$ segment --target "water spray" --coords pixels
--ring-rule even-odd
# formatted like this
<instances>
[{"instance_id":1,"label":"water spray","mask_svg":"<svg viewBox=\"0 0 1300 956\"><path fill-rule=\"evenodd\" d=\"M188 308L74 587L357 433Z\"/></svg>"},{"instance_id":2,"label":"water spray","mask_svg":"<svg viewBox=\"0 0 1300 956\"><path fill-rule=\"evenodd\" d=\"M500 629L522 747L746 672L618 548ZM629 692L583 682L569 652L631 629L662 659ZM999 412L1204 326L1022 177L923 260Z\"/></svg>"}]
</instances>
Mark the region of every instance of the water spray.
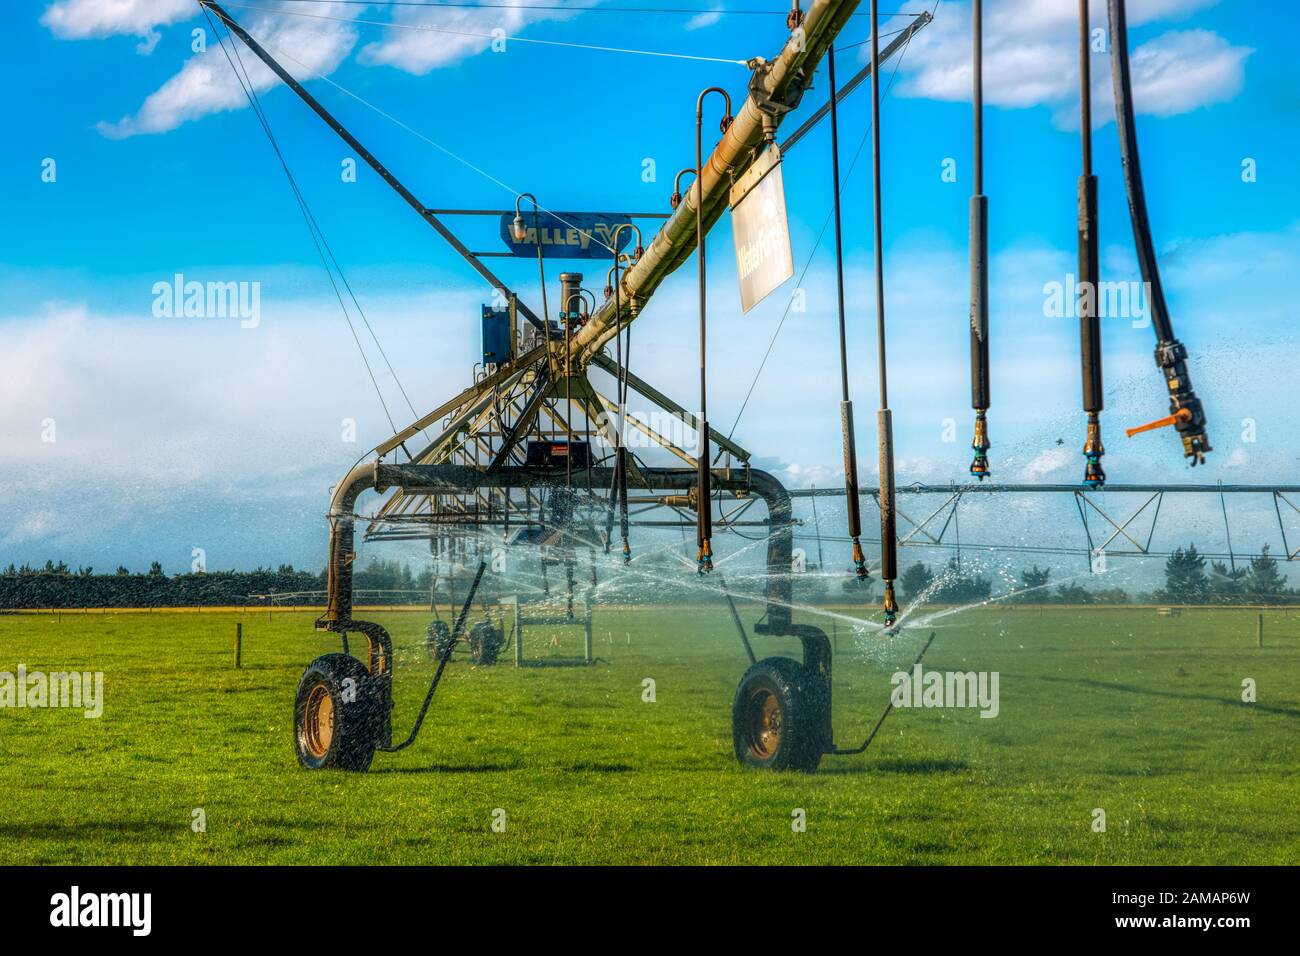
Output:
<instances>
[{"instance_id":1,"label":"water spray","mask_svg":"<svg viewBox=\"0 0 1300 956\"><path fill-rule=\"evenodd\" d=\"M892 694L889 702L865 740L859 747L851 749L836 749L835 753L842 755L855 755L865 752L873 741L894 707ZM936 632L932 631L914 660L908 673L913 673L920 664L926 653L936 637Z\"/></svg>"}]
</instances>

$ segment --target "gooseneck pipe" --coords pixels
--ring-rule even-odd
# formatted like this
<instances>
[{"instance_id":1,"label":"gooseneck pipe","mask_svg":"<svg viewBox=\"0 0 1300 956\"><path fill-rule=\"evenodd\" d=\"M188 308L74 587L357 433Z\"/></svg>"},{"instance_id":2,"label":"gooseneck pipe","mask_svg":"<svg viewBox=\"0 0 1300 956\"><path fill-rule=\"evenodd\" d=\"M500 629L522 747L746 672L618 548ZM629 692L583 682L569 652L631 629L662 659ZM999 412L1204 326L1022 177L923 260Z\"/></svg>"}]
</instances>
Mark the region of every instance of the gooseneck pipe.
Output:
<instances>
[{"instance_id":1,"label":"gooseneck pipe","mask_svg":"<svg viewBox=\"0 0 1300 956\"><path fill-rule=\"evenodd\" d=\"M551 327L549 319L549 308L547 300L544 259L541 243L540 218L540 206L533 193L526 192L517 195L515 205L515 215L513 224L516 242L526 241L526 231L523 226L521 207L522 202L526 197L533 203L534 236L539 270L540 293L543 310L544 338L547 345L548 361L551 356Z\"/></svg>"},{"instance_id":2,"label":"gooseneck pipe","mask_svg":"<svg viewBox=\"0 0 1300 956\"><path fill-rule=\"evenodd\" d=\"M619 517L623 559L625 565L631 562L629 528L625 434L625 417L627 413L627 389L626 368L623 350L623 336L621 329L616 336L616 360L618 373L615 392L619 425L616 437L614 483L614 494L618 500ZM619 239L624 229L633 229L636 235L636 245L632 259L634 263L643 253L643 240L640 228L632 223L622 223L614 230L611 243L613 250L613 296L615 304L615 315L619 314L619 302L622 292L621 288ZM627 329L628 351L626 361L630 363L630 323ZM611 500L611 519L613 505Z\"/></svg>"},{"instance_id":3,"label":"gooseneck pipe","mask_svg":"<svg viewBox=\"0 0 1300 956\"><path fill-rule=\"evenodd\" d=\"M712 527L711 456L707 405L706 256L706 231L703 225L702 204L696 204L696 245L698 273L700 419L697 454L698 477L697 498L697 573L702 575L711 572L713 568L711 543ZM700 93L697 99L696 116L696 170L703 170L703 149L702 145L703 107L706 97L712 93L720 94L725 100L725 111L720 130L725 134L732 121L732 107L730 95L721 87L709 87ZM696 183L700 183L701 177L697 174Z\"/></svg>"}]
</instances>

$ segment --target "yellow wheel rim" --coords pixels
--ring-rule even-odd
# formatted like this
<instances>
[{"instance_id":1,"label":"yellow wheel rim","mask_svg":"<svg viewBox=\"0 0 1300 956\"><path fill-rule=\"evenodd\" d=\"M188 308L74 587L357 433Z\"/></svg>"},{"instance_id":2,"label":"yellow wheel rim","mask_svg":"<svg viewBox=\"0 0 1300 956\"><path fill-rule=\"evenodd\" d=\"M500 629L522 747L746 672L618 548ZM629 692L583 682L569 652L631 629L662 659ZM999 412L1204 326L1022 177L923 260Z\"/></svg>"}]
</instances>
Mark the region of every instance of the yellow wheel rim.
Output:
<instances>
[{"instance_id":1,"label":"yellow wheel rim","mask_svg":"<svg viewBox=\"0 0 1300 956\"><path fill-rule=\"evenodd\" d=\"M316 684L309 693L304 720L304 742L309 753L316 758L324 757L331 745L334 731L334 710L332 697L324 684Z\"/></svg>"},{"instance_id":2,"label":"yellow wheel rim","mask_svg":"<svg viewBox=\"0 0 1300 956\"><path fill-rule=\"evenodd\" d=\"M769 689L763 688L755 691L750 696L746 710L746 735L748 748L752 754L762 759L767 759L774 755L780 747L782 732L782 713L780 703L776 695Z\"/></svg>"}]
</instances>

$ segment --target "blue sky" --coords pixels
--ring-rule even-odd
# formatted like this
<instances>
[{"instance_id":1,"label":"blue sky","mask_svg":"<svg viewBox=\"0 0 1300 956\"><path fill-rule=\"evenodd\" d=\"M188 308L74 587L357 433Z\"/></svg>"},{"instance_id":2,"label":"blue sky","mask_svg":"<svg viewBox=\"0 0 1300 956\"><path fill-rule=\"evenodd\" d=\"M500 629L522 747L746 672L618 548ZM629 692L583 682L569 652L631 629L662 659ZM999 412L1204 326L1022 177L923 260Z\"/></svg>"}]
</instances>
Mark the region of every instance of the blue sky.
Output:
<instances>
[{"instance_id":1,"label":"blue sky","mask_svg":"<svg viewBox=\"0 0 1300 956\"><path fill-rule=\"evenodd\" d=\"M190 31L208 26L191 0L47 0L13 5L1 65L13 90L0 172L7 229L0 232L0 324L8 344L0 361L0 476L9 528L0 528L0 559L186 568L195 545L218 567L322 563L328 487L364 451L389 431L279 166L216 45L195 55ZM521 42L543 40L733 59L775 54L786 36L781 0L611 0L595 6L690 7L715 13L628 13L606 10L420 8L251 0L228 10L252 31L459 156L460 163L317 78L307 84L428 206L507 207L525 189L551 208L666 210L673 172L692 163L696 93L717 83L743 98L748 72L738 65ZM1174 322L1190 349L1216 450L1203 473L1188 474L1171 432L1124 440L1121 429L1165 412L1149 331L1120 318L1106 325L1108 473L1113 481L1293 482L1300 442L1291 420L1296 334L1295 276L1300 275L1299 76L1291 47L1300 16L1292 3L1130 0L1130 33L1147 195ZM1002 480L1075 481L1081 469L1076 323L1043 317L1043 286L1074 270L1074 184L1080 170L1072 0L986 2L986 176L992 249L993 469ZM892 386L902 481L965 481L970 426L965 327L967 205L970 191L969 4L945 1L906 52L883 107L886 282ZM348 149L284 87L268 84L261 96L277 139L419 413L466 385L475 356L484 284L371 172L341 181ZM812 254L831 197L825 124L788 155L785 178L797 271L813 255L804 284L809 309L788 318L735 436L792 485L838 481L837 363L829 234ZM788 286L746 316L739 311L729 221L710 235L712 420L732 422L788 302ZM853 381L863 450L875 442L869 175L865 153L844 190ZM636 325L639 371L692 405L694 269L672 276ZM1110 103L1108 57L1094 56L1104 278L1137 279ZM154 318L152 286L179 273L203 281L259 281L263 309L257 329L230 320ZM841 110L843 168L868 130L865 86ZM841 77L860 69L869 25L857 16L839 40ZM493 260L526 296L537 294L532 265ZM494 248L493 222L461 221L471 247ZM413 418L385 371L380 382L397 419ZM824 68L791 126L825 100ZM437 33L353 22L396 20L460 32ZM512 38L500 54L477 36L500 27ZM342 419L357 420L357 443L340 440ZM1257 181L1242 182L1242 160L1255 161ZM644 160L655 160L658 181L643 182ZM950 158L958 181L940 176Z\"/></svg>"}]
</instances>

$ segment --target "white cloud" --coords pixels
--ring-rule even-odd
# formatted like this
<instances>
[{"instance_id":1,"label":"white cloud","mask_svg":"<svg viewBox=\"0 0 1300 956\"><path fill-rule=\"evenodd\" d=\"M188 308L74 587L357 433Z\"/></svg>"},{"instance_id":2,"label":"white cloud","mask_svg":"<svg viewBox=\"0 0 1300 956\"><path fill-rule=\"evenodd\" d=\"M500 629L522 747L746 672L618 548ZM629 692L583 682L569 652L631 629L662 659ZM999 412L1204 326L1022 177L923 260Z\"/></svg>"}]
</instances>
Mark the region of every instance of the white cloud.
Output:
<instances>
[{"instance_id":1,"label":"white cloud","mask_svg":"<svg viewBox=\"0 0 1300 956\"><path fill-rule=\"evenodd\" d=\"M1078 128L1078 67L1076 5L1052 0L1004 0L987 5L984 34L984 94L987 104L1010 108L1051 106L1056 126ZM1131 50L1135 108L1141 113L1170 116L1236 97L1244 83L1244 62L1253 50L1233 45L1210 30L1170 30ZM899 88L902 95L958 102L971 99L971 18L968 4L946 4L942 15L915 37L901 68L906 78ZM1150 0L1129 3L1129 26L1188 15L1211 4L1215 0ZM1093 120L1098 126L1114 119L1109 62L1104 54L1093 55ZM1107 25L1103 4L1094 0L1091 22L1095 28Z\"/></svg>"},{"instance_id":2,"label":"white cloud","mask_svg":"<svg viewBox=\"0 0 1300 956\"><path fill-rule=\"evenodd\" d=\"M146 99L137 112L113 123L101 122L97 127L103 135L114 138L171 131L185 122L212 114L246 107L246 96L220 45L212 37L207 50L188 59L183 68ZM355 29L347 22L260 14L249 19L245 29L301 80L308 81L316 74L330 75L350 52L358 39ZM234 39L240 59L256 92L265 92L279 82L269 68ZM334 3L311 4L311 10L333 16L346 8Z\"/></svg>"},{"instance_id":3,"label":"white cloud","mask_svg":"<svg viewBox=\"0 0 1300 956\"><path fill-rule=\"evenodd\" d=\"M565 19L581 11L558 11L551 9L529 9L530 0L521 0L517 6L479 9L459 8L396 8L392 22L401 26L386 28L382 40L366 44L358 57L365 65L388 65L413 74L422 75L488 49L492 43L493 32L500 29L507 38L531 24L547 20Z\"/></svg>"},{"instance_id":4,"label":"white cloud","mask_svg":"<svg viewBox=\"0 0 1300 956\"><path fill-rule=\"evenodd\" d=\"M392 21L409 29L382 28L382 39L365 45L358 60L367 65L386 65L420 75L488 49L494 29L511 36L534 22L569 18L578 12L528 8L528 0L519 5L506 8L397 8ZM351 21L359 8L327 0L316 3L283 5L281 11L250 14L243 25L287 69L302 81L332 74L355 47L359 35ZM245 108L247 98L220 45L211 37L207 51L194 56L144 102L136 112L116 121L97 124L102 135L113 138L171 131L186 122L216 113ZM116 33L135 33L143 37L141 50L151 51L159 36L151 28L193 11L192 0L170 0L154 6L135 0L64 0L50 9L42 21L61 37L107 36ZM235 40L234 45L258 94L279 83L270 69Z\"/></svg>"},{"instance_id":5,"label":"white cloud","mask_svg":"<svg viewBox=\"0 0 1300 956\"><path fill-rule=\"evenodd\" d=\"M115 35L133 35L142 38L137 50L143 54L151 54L161 36L156 28L191 18L199 12L193 0L59 0L46 9L39 21L57 36L64 39L100 38Z\"/></svg>"},{"instance_id":6,"label":"white cloud","mask_svg":"<svg viewBox=\"0 0 1300 956\"><path fill-rule=\"evenodd\" d=\"M718 23L722 18L724 12L720 9L715 9L694 15L687 21L684 28L688 31L693 31L709 27Z\"/></svg>"},{"instance_id":7,"label":"white cloud","mask_svg":"<svg viewBox=\"0 0 1300 956\"><path fill-rule=\"evenodd\" d=\"M1164 116L1188 112L1199 107L1229 100L1239 93L1244 83L1244 62L1252 51L1248 48L1232 46L1212 31L1190 30L1167 33L1137 48L1131 58L1135 101L1143 112Z\"/></svg>"}]
</instances>

